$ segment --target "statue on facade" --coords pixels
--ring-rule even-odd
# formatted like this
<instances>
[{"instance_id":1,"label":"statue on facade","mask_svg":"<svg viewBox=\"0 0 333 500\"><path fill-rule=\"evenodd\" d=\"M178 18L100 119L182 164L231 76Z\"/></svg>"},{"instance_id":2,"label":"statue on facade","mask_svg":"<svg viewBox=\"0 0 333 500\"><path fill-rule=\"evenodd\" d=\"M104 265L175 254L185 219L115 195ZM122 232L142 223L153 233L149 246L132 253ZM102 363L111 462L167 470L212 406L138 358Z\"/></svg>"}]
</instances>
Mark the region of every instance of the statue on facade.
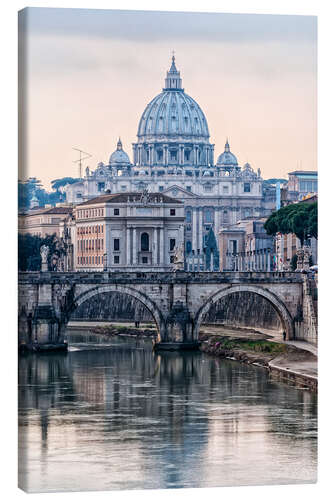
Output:
<instances>
[{"instance_id":1,"label":"statue on facade","mask_svg":"<svg viewBox=\"0 0 333 500\"><path fill-rule=\"evenodd\" d=\"M140 198L140 203L144 204L142 205L147 205L149 203L150 199L149 195L148 190L149 189L145 188L142 193L142 194Z\"/></svg>"},{"instance_id":2,"label":"statue on facade","mask_svg":"<svg viewBox=\"0 0 333 500\"><path fill-rule=\"evenodd\" d=\"M42 245L40 249L40 253L42 261L41 266L41 272L48 271L48 261L49 247L46 245Z\"/></svg>"}]
</instances>

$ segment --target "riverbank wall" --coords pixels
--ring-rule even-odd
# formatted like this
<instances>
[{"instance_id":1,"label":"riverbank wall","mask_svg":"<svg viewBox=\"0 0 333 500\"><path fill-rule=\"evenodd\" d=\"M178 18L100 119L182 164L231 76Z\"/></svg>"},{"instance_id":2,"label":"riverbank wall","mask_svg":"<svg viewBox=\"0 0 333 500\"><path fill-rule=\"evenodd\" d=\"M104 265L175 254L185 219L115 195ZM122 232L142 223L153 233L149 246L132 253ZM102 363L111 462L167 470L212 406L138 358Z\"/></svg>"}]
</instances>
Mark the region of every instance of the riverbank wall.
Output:
<instances>
[{"instance_id":1,"label":"riverbank wall","mask_svg":"<svg viewBox=\"0 0 333 500\"><path fill-rule=\"evenodd\" d=\"M299 388L306 389L316 392L318 384L317 377L306 372L306 370L302 371L301 365L308 359L315 356L308 352L293 346L273 342L269 342L270 346L263 344L264 341L257 341L225 337L221 337L217 339L213 338L202 342L200 349L204 353L218 357L222 359L228 359L264 367L268 370L273 379L279 381L293 385ZM293 366L291 367L283 366L287 363ZM251 343L250 350L246 347ZM298 364L301 369L296 369ZM258 345L258 350L255 349Z\"/></svg>"}]
</instances>

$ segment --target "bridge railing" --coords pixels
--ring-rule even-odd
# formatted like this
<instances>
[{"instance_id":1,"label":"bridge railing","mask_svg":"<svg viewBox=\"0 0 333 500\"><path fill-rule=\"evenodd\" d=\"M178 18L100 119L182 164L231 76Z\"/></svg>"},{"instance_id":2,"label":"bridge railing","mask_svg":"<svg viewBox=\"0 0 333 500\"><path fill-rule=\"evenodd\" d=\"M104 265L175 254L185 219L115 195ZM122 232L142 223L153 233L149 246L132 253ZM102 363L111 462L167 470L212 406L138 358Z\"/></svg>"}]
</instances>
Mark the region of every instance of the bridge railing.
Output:
<instances>
[{"instance_id":1,"label":"bridge railing","mask_svg":"<svg viewBox=\"0 0 333 500\"><path fill-rule=\"evenodd\" d=\"M302 277L301 273L295 272L283 272L279 271L273 272L258 272L254 271L240 272L226 271L228 272L188 272L184 271L168 272L112 272L108 271L98 272L35 272L19 272L18 277L19 283L29 282L32 283L58 283L75 282L79 283L90 282L102 283L113 282L125 282L129 283L140 282L156 284L157 283L222 283L253 282L302 282Z\"/></svg>"}]
</instances>

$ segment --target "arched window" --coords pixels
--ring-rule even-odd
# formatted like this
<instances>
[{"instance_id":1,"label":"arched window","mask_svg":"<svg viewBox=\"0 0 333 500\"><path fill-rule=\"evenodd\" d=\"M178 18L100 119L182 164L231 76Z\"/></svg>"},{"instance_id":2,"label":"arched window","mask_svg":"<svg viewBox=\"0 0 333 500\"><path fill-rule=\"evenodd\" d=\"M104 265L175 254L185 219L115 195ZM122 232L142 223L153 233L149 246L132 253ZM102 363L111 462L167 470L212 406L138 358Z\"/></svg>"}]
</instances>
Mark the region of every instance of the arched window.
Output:
<instances>
[{"instance_id":1,"label":"arched window","mask_svg":"<svg viewBox=\"0 0 333 500\"><path fill-rule=\"evenodd\" d=\"M149 251L149 237L148 233L142 233L141 236L141 251Z\"/></svg>"}]
</instances>

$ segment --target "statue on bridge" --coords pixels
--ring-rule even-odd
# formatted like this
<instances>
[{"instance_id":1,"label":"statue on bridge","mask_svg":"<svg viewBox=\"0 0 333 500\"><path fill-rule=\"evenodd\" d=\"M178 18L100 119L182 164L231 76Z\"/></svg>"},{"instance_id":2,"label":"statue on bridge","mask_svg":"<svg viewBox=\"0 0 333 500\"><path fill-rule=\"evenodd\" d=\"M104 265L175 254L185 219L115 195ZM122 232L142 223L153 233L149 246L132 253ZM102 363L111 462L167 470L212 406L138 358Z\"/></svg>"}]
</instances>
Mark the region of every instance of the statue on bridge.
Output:
<instances>
[{"instance_id":1,"label":"statue on bridge","mask_svg":"<svg viewBox=\"0 0 333 500\"><path fill-rule=\"evenodd\" d=\"M43 272L48 271L48 261L49 247L46 245L42 245L40 248L40 253L42 261L41 264L41 271Z\"/></svg>"},{"instance_id":2,"label":"statue on bridge","mask_svg":"<svg viewBox=\"0 0 333 500\"><path fill-rule=\"evenodd\" d=\"M185 262L184 253L184 244L183 242L176 248L173 264L173 271L184 270L184 260Z\"/></svg>"}]
</instances>

